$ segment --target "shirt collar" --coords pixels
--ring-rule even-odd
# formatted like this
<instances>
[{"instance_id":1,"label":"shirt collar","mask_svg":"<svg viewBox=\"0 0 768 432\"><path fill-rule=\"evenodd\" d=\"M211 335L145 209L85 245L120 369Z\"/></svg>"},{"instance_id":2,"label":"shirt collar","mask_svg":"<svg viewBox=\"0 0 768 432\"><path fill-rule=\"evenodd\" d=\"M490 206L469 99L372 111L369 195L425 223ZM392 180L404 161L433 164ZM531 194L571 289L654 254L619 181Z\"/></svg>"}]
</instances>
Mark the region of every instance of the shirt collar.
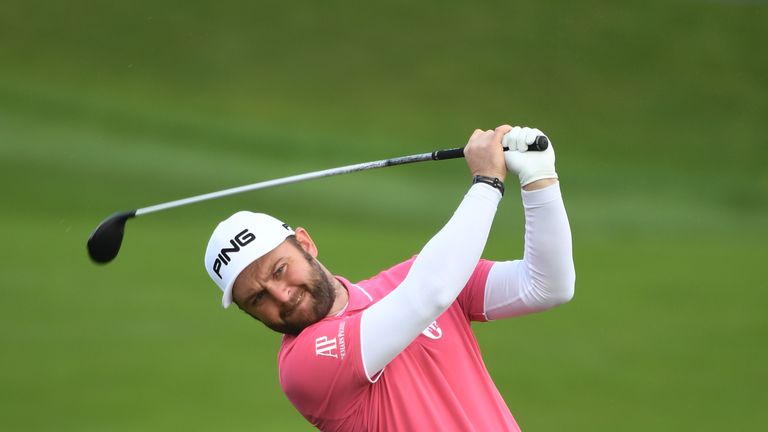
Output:
<instances>
[{"instance_id":1,"label":"shirt collar","mask_svg":"<svg viewBox=\"0 0 768 432\"><path fill-rule=\"evenodd\" d=\"M348 294L348 303L342 311L340 316L343 316L355 311L361 310L367 308L374 301L368 292L358 285L352 283L345 278L339 276L335 276L344 286L347 290Z\"/></svg>"}]
</instances>

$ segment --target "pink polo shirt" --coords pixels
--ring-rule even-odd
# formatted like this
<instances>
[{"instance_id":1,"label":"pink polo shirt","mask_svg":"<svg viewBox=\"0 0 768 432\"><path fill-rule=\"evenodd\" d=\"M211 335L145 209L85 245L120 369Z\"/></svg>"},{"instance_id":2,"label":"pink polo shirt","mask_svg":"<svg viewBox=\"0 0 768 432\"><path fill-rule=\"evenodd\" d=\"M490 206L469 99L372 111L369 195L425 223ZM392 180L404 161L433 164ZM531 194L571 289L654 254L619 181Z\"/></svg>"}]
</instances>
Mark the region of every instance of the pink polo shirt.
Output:
<instances>
[{"instance_id":1,"label":"pink polo shirt","mask_svg":"<svg viewBox=\"0 0 768 432\"><path fill-rule=\"evenodd\" d=\"M306 419L323 431L519 431L517 424L491 379L486 369L469 321L484 321L484 289L492 261L481 260L457 300L371 381L367 377L363 365L360 342L360 325L362 312L397 287L407 274L413 262L411 259L358 284L353 284L338 276L349 292L349 304L341 316L326 318L308 327L297 336L285 336L279 354L279 372L281 385L288 398Z\"/></svg>"}]
</instances>

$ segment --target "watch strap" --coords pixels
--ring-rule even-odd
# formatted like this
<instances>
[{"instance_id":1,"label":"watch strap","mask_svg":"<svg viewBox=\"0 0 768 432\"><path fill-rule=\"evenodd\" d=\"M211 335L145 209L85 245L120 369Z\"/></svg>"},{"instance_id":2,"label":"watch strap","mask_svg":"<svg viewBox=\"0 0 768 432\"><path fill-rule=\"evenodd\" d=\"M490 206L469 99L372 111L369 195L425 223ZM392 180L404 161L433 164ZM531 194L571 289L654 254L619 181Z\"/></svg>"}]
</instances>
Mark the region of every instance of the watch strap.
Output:
<instances>
[{"instance_id":1,"label":"watch strap","mask_svg":"<svg viewBox=\"0 0 768 432\"><path fill-rule=\"evenodd\" d=\"M500 191L501 195L503 196L505 191L504 184L501 180L495 177L490 177L477 175L472 178L472 184L480 183L484 183L489 185L495 188Z\"/></svg>"}]
</instances>

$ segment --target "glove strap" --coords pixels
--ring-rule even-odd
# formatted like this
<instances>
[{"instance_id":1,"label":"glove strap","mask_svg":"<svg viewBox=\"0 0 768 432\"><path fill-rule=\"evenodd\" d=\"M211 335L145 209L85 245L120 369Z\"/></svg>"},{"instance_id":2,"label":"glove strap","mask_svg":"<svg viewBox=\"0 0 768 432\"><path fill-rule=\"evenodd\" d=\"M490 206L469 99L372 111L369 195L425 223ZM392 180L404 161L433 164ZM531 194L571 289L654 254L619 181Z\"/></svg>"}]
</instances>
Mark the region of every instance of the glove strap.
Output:
<instances>
[{"instance_id":1,"label":"glove strap","mask_svg":"<svg viewBox=\"0 0 768 432\"><path fill-rule=\"evenodd\" d=\"M504 184L501 180L495 177L490 177L477 175L473 177L472 182L473 185L477 183L484 183L489 185L495 188L500 191L501 195L503 196L505 191Z\"/></svg>"}]
</instances>

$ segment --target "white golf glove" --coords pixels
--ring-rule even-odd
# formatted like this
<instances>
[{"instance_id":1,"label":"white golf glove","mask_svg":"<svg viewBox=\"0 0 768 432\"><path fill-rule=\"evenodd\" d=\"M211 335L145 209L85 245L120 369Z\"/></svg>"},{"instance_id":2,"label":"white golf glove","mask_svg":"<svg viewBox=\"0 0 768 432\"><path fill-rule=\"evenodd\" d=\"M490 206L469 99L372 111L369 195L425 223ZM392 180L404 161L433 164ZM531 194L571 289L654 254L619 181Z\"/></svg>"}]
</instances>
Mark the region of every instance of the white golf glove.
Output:
<instances>
[{"instance_id":1,"label":"white golf glove","mask_svg":"<svg viewBox=\"0 0 768 432\"><path fill-rule=\"evenodd\" d=\"M555 168L555 155L551 139L549 145L545 151L528 151L528 145L533 143L537 136L544 135L539 129L524 127L523 128L516 126L503 137L502 144L510 149L504 153L506 164L508 171L517 174L522 187L537 180L548 178L558 178Z\"/></svg>"}]
</instances>

